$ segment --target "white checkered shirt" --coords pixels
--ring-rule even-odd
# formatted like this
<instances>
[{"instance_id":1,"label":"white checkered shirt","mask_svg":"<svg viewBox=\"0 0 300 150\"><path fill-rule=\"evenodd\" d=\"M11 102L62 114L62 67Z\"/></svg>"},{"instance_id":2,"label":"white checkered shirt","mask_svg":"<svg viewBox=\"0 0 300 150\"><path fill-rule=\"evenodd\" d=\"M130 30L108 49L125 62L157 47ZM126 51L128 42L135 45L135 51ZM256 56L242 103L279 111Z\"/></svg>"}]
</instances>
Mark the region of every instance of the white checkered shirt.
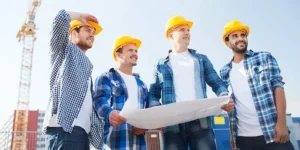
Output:
<instances>
[{"instance_id":1,"label":"white checkered shirt","mask_svg":"<svg viewBox=\"0 0 300 150\"><path fill-rule=\"evenodd\" d=\"M68 40L68 31L70 24L71 19L69 14L65 10L61 10L56 16L53 22L50 45L51 55L51 67L50 90L50 98L49 103L52 103L52 107L50 109L52 117L55 113L57 116L57 124L62 127L65 132L71 133L73 129L72 125L75 118L77 118L86 95L88 88L88 81L91 76L92 71L93 67L87 56L84 54L80 48ZM91 144L96 148L101 149L103 144L104 123L103 118L97 116L97 114L93 108L91 119L91 130L89 134ZM44 126L44 131L46 130L46 126Z\"/></svg>"}]
</instances>

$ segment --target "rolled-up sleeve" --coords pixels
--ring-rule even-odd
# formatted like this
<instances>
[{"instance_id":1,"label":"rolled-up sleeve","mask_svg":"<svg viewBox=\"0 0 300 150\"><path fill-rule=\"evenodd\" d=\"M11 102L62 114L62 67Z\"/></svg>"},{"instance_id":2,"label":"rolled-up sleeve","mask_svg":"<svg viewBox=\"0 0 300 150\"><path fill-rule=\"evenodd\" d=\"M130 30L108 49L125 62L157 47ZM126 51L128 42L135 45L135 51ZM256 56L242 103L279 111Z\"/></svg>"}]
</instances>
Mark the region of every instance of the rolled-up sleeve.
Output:
<instances>
[{"instance_id":1,"label":"rolled-up sleeve","mask_svg":"<svg viewBox=\"0 0 300 150\"><path fill-rule=\"evenodd\" d=\"M283 77L281 75L281 71L277 62L275 58L269 53L267 57L268 68L270 72L270 80L273 91L277 88L279 87L284 88L284 84L285 84L283 81Z\"/></svg>"}]
</instances>

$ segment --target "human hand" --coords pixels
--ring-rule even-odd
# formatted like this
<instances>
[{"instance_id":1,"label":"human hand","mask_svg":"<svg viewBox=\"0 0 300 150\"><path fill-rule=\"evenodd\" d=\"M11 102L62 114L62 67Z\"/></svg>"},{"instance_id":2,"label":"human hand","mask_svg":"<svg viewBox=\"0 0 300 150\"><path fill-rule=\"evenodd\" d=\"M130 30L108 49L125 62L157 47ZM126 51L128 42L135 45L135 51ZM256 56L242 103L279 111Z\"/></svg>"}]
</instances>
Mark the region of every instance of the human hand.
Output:
<instances>
[{"instance_id":1,"label":"human hand","mask_svg":"<svg viewBox=\"0 0 300 150\"><path fill-rule=\"evenodd\" d=\"M233 110L234 106L234 102L231 98L229 102L227 103L229 104L225 104L221 106L221 110L222 109L227 112L229 112Z\"/></svg>"},{"instance_id":2,"label":"human hand","mask_svg":"<svg viewBox=\"0 0 300 150\"><path fill-rule=\"evenodd\" d=\"M285 143L289 140L288 129L286 126L286 124L282 123L277 123L275 127L275 143Z\"/></svg>"},{"instance_id":3,"label":"human hand","mask_svg":"<svg viewBox=\"0 0 300 150\"><path fill-rule=\"evenodd\" d=\"M109 115L109 120L110 124L112 124L114 126L118 126L126 121L126 118L122 117L124 116L119 115L119 111L115 110L113 110Z\"/></svg>"},{"instance_id":4,"label":"human hand","mask_svg":"<svg viewBox=\"0 0 300 150\"><path fill-rule=\"evenodd\" d=\"M145 130L146 129L142 129L135 127L133 127L133 132L135 135L139 135L144 134Z\"/></svg>"},{"instance_id":5,"label":"human hand","mask_svg":"<svg viewBox=\"0 0 300 150\"><path fill-rule=\"evenodd\" d=\"M86 13L74 12L69 11L68 13L70 16L72 21L73 20L77 20L86 25L88 25L87 21L91 21L97 23L98 23L98 21L96 17L92 15Z\"/></svg>"}]
</instances>

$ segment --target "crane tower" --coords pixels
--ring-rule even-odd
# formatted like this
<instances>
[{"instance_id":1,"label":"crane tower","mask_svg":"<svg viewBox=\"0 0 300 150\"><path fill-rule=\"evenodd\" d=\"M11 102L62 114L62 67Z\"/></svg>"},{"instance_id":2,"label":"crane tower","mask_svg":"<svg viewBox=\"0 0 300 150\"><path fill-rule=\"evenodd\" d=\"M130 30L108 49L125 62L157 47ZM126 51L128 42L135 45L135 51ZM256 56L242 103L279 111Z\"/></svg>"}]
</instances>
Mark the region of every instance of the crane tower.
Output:
<instances>
[{"instance_id":1,"label":"crane tower","mask_svg":"<svg viewBox=\"0 0 300 150\"><path fill-rule=\"evenodd\" d=\"M34 43L36 39L35 34L36 25L35 24L36 9L40 6L42 0L32 0L32 4L31 4L24 23L19 31L17 35L19 42L23 42L22 59L21 64L21 68L18 98L17 107L15 112L15 116L13 133L12 150L27 150L27 135L28 117L28 113L30 97L31 78L32 62L34 47Z\"/></svg>"}]
</instances>

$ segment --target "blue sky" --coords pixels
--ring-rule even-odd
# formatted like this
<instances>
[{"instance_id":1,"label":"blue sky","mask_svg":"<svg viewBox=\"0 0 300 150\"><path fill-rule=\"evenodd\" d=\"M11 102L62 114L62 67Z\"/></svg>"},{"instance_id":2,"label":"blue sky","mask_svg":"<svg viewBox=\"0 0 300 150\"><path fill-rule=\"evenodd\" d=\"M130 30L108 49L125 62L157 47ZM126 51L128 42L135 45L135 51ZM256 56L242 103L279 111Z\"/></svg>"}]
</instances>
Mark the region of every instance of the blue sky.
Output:
<instances>
[{"instance_id":1,"label":"blue sky","mask_svg":"<svg viewBox=\"0 0 300 150\"><path fill-rule=\"evenodd\" d=\"M234 0L229 0L223 1L219 0L188 0L184 1L174 0L165 0L161 1L155 0L148 1L140 0L112 0L108 1L100 0L43 0L41 6L38 10L36 20L37 30L33 63L31 95L30 102L30 109L45 109L47 105L49 97L49 35L51 28L51 24L54 17L60 9L90 13L96 16L103 28L103 32L96 37L94 47L87 54L94 65L93 77L94 79L103 72L116 65L111 56L111 49L113 41L120 35L128 35L140 38L143 42L139 52L139 62L134 71L139 73L144 81L149 85L152 79L152 67L156 60L167 55L167 52L171 45L166 39L164 30L167 20L174 15L181 15L190 20L194 21L194 25L191 31L192 37L190 47L208 56L218 73L223 64L228 63L232 56L231 50L226 47L221 38L224 25L229 21L233 19L239 20L250 27L249 43L248 48L258 51L267 51L272 53L275 57L280 65L285 83L287 102L287 112L292 113L293 116L300 116L300 112L296 106L300 106L299 99L297 95L297 84L300 85L299 73L300 75L299 63L300 65L299 55L300 31L299 27L300 1L292 0L288 1L276 0L268 1L254 0L246 0L242 1ZM22 49L22 44L15 38L18 31L24 21L30 0L19 1L15 0L0 0L1 4L6 4L0 9L2 21L0 28L2 29L0 37L1 44L0 67L2 70L0 76L0 93L2 104L0 107L0 127L8 118L16 107L17 103ZM215 96L208 87L208 94L210 97Z\"/></svg>"}]
</instances>

